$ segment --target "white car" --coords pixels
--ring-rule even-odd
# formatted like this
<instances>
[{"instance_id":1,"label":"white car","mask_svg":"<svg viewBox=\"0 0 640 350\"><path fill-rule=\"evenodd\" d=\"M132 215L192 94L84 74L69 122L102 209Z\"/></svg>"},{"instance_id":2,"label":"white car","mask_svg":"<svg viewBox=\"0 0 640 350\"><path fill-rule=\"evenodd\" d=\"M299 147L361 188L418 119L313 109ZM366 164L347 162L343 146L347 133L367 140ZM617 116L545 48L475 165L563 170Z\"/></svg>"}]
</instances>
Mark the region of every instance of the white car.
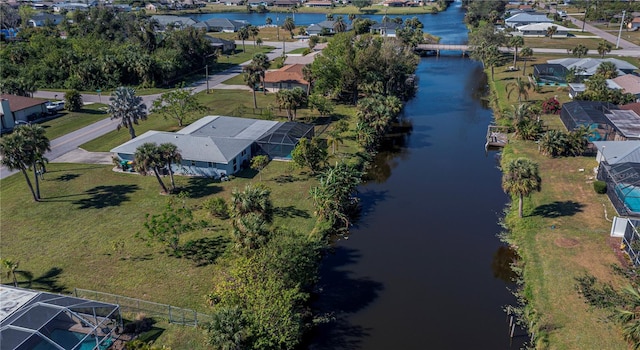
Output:
<instances>
[{"instance_id":1,"label":"white car","mask_svg":"<svg viewBox=\"0 0 640 350\"><path fill-rule=\"evenodd\" d=\"M65 102L63 101L49 101L45 103L47 110L50 114L54 114L59 111L65 108L64 107Z\"/></svg>"}]
</instances>

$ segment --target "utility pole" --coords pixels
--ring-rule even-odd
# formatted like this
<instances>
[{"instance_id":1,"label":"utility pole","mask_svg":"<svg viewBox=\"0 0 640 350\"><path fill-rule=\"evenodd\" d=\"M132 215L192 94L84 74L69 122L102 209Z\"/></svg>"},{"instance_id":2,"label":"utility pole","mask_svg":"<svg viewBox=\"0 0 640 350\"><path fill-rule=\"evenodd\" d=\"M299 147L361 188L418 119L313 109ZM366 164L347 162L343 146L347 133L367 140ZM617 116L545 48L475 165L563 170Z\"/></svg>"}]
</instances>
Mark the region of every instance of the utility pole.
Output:
<instances>
[{"instance_id":1,"label":"utility pole","mask_svg":"<svg viewBox=\"0 0 640 350\"><path fill-rule=\"evenodd\" d=\"M205 71L206 87L206 93L209 94L209 82L208 67L208 63L205 67Z\"/></svg>"},{"instance_id":2,"label":"utility pole","mask_svg":"<svg viewBox=\"0 0 640 350\"><path fill-rule=\"evenodd\" d=\"M622 12L621 25L620 23L619 33L617 39L616 45L616 49L619 48L619 44L621 36L621 33L624 22L625 15L626 11L624 9Z\"/></svg>"},{"instance_id":3,"label":"utility pole","mask_svg":"<svg viewBox=\"0 0 640 350\"><path fill-rule=\"evenodd\" d=\"M585 25L587 18L587 14L589 6L589 2L587 1L586 3L584 15L583 19L582 28L582 32L584 32Z\"/></svg>"}]
</instances>

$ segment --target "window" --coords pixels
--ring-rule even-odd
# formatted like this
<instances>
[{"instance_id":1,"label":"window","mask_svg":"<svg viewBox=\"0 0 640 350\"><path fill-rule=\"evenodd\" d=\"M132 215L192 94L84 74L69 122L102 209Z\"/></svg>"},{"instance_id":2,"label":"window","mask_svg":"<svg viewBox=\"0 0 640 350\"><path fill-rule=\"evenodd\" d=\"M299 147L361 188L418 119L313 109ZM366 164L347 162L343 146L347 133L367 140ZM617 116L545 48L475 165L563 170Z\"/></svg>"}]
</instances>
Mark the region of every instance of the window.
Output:
<instances>
[{"instance_id":1,"label":"window","mask_svg":"<svg viewBox=\"0 0 640 350\"><path fill-rule=\"evenodd\" d=\"M216 167L216 163L212 162L208 162L208 167L210 168L214 168Z\"/></svg>"},{"instance_id":2,"label":"window","mask_svg":"<svg viewBox=\"0 0 640 350\"><path fill-rule=\"evenodd\" d=\"M247 150L243 150L241 154L243 156L245 156L247 152L245 151Z\"/></svg>"},{"instance_id":3,"label":"window","mask_svg":"<svg viewBox=\"0 0 640 350\"><path fill-rule=\"evenodd\" d=\"M196 161L195 160L191 160L190 163L191 166L196 166Z\"/></svg>"},{"instance_id":4,"label":"window","mask_svg":"<svg viewBox=\"0 0 640 350\"><path fill-rule=\"evenodd\" d=\"M237 159L234 158L233 161L234 169L235 167L235 166L237 163Z\"/></svg>"}]
</instances>

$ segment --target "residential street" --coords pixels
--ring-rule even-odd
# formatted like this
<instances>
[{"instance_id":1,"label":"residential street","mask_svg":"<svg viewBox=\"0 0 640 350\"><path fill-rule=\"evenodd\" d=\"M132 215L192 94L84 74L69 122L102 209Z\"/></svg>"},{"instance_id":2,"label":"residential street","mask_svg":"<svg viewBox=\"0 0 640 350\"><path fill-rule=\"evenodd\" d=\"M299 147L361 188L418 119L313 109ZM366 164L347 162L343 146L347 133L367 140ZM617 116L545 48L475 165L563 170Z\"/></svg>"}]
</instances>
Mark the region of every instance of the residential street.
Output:
<instances>
[{"instance_id":1,"label":"residential street","mask_svg":"<svg viewBox=\"0 0 640 350\"><path fill-rule=\"evenodd\" d=\"M104 155L101 157L90 157L82 152L77 152L69 153L85 143L101 136L113 130L117 127L118 121L107 118L58 138L51 140L51 151L44 155L52 162L63 162L76 163L93 162L104 163ZM214 89L223 82L241 73L242 67L251 61L248 61L239 66L235 66L225 71L215 74L209 76L208 83L209 89ZM38 91L34 93L34 97L54 100L55 99L60 99L64 96L64 92L42 91ZM92 94L82 94L84 102L104 103L109 104L109 96L104 95L100 96ZM276 47L277 48L267 55L271 59L281 56L283 43L281 42L264 42L263 45ZM287 52L303 47L308 47L308 42L293 42L291 43L286 43L285 48ZM207 89L207 81L204 79L195 83L191 86L196 94ZM142 96L144 102L148 109L152 105L153 101L160 97L160 94ZM0 179L6 178L18 171L11 171L3 166L0 169ZM253 41L245 41L245 45L253 45ZM241 45L241 41L237 41L237 45Z\"/></svg>"}]
</instances>

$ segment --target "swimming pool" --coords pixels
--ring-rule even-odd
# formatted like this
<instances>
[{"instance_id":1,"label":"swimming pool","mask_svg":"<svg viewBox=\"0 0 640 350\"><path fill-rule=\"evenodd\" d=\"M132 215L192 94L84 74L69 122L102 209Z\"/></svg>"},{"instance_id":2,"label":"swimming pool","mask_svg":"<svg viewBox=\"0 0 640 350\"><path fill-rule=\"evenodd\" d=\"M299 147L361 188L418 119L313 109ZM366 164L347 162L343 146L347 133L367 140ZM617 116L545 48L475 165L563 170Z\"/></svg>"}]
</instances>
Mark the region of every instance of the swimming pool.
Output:
<instances>
[{"instance_id":1,"label":"swimming pool","mask_svg":"<svg viewBox=\"0 0 640 350\"><path fill-rule=\"evenodd\" d=\"M616 194L618 197L630 211L635 212L640 212L640 188L632 185L624 184L618 184L615 188Z\"/></svg>"},{"instance_id":2,"label":"swimming pool","mask_svg":"<svg viewBox=\"0 0 640 350\"><path fill-rule=\"evenodd\" d=\"M96 348L96 340L92 335L84 339L87 334L60 329L54 329L49 336L50 339L61 346L65 349L86 350L92 350ZM37 345L37 346L32 349L36 350L53 350L57 349L45 340L44 340Z\"/></svg>"}]
</instances>

